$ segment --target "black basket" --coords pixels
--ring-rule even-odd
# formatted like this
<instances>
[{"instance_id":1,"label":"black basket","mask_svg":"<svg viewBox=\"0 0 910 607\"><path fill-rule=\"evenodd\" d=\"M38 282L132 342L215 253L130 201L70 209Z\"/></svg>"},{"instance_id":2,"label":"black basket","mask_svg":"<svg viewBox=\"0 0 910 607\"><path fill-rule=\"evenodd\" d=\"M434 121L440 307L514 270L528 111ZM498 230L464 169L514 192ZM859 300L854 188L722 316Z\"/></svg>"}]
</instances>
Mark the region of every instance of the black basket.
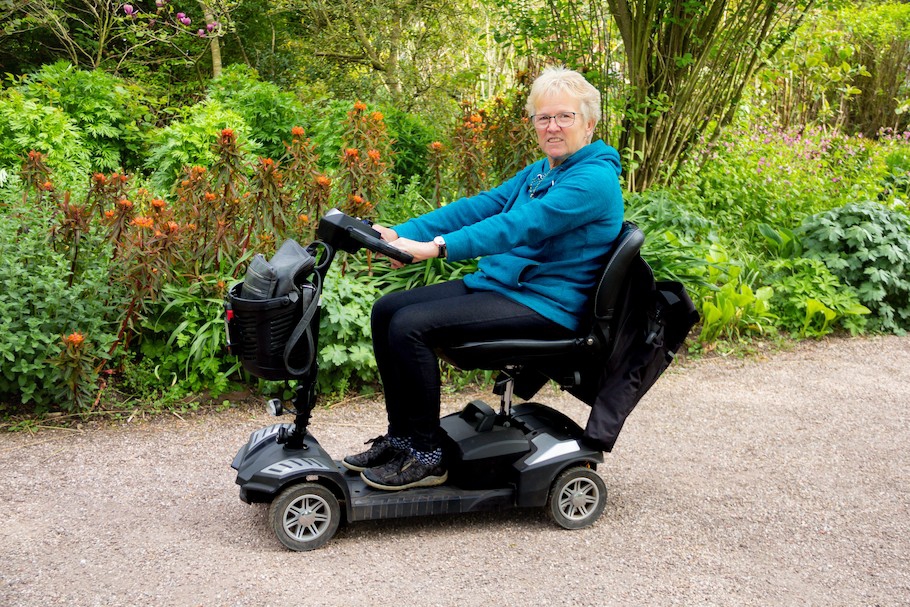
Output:
<instances>
[{"instance_id":1,"label":"black basket","mask_svg":"<svg viewBox=\"0 0 910 607\"><path fill-rule=\"evenodd\" d=\"M317 295L317 288L308 282L299 286L299 292L295 290L284 296L268 299L245 299L240 296L243 282L233 285L229 292L228 303L231 312L228 323L231 353L237 355L245 369L257 377L269 380L283 380L298 379L307 374L312 367L309 363L314 354L310 349L311 340L300 339L285 362L285 350L292 333L300 321L306 308ZM314 322L318 324L318 314L311 321L308 331L312 331ZM302 372L295 373L292 368Z\"/></svg>"}]
</instances>

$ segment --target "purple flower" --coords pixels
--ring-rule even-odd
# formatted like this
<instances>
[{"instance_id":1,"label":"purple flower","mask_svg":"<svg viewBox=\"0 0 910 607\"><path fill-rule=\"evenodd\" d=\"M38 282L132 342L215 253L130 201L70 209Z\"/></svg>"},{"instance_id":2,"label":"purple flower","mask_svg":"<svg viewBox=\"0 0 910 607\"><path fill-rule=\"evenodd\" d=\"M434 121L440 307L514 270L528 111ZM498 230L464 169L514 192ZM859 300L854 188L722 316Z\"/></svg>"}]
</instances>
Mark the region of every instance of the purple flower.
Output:
<instances>
[{"instance_id":1,"label":"purple flower","mask_svg":"<svg viewBox=\"0 0 910 607\"><path fill-rule=\"evenodd\" d=\"M201 29L200 28L197 32L197 35L202 38L204 38L206 34L205 30Z\"/></svg>"},{"instance_id":2,"label":"purple flower","mask_svg":"<svg viewBox=\"0 0 910 607\"><path fill-rule=\"evenodd\" d=\"M176 18L179 20L181 20L185 18L186 17L185 13L181 12L179 12L176 14Z\"/></svg>"},{"instance_id":3,"label":"purple flower","mask_svg":"<svg viewBox=\"0 0 910 607\"><path fill-rule=\"evenodd\" d=\"M124 13L128 16L132 16L134 14L135 10L133 6L129 4L125 4L124 3L123 8Z\"/></svg>"},{"instance_id":4,"label":"purple flower","mask_svg":"<svg viewBox=\"0 0 910 607\"><path fill-rule=\"evenodd\" d=\"M184 24L184 25L189 26L191 22L191 19L188 17L185 16L179 20Z\"/></svg>"},{"instance_id":5,"label":"purple flower","mask_svg":"<svg viewBox=\"0 0 910 607\"><path fill-rule=\"evenodd\" d=\"M206 26L206 28L208 32L212 32L215 28L216 27L216 23L212 22L213 23L208 23Z\"/></svg>"},{"instance_id":6,"label":"purple flower","mask_svg":"<svg viewBox=\"0 0 910 607\"><path fill-rule=\"evenodd\" d=\"M162 8L166 4L166 0L156 0L156 5L158 8Z\"/></svg>"}]
</instances>

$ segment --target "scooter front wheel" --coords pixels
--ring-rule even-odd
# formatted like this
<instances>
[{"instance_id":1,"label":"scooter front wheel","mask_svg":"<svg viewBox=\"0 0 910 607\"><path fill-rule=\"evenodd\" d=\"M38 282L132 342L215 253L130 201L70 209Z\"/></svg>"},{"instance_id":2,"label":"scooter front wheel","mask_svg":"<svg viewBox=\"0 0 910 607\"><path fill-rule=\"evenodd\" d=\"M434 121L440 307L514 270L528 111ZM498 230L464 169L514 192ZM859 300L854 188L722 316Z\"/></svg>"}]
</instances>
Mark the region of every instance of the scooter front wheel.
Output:
<instances>
[{"instance_id":1,"label":"scooter front wheel","mask_svg":"<svg viewBox=\"0 0 910 607\"><path fill-rule=\"evenodd\" d=\"M341 517L341 509L337 498L327 487L314 483L304 483L288 486L271 504L269 510L269 521L279 540L287 548L297 551L307 551L321 547L333 537L339 526Z\"/></svg>"},{"instance_id":2,"label":"scooter front wheel","mask_svg":"<svg viewBox=\"0 0 910 607\"><path fill-rule=\"evenodd\" d=\"M562 527L568 529L578 529L592 525L601 515L606 506L607 492L604 482L596 472L587 467L573 467L561 473L553 483L547 503L547 510L549 517Z\"/></svg>"}]
</instances>

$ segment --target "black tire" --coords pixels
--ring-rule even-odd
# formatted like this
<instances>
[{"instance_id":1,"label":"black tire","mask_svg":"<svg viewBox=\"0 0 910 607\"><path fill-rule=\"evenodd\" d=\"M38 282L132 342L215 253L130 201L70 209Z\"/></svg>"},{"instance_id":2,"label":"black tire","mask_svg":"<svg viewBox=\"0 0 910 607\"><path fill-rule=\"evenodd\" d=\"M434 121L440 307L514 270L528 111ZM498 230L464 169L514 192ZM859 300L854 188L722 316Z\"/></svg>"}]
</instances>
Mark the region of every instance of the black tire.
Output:
<instances>
[{"instance_id":1,"label":"black tire","mask_svg":"<svg viewBox=\"0 0 910 607\"><path fill-rule=\"evenodd\" d=\"M549 517L562 527L568 529L579 529L592 525L601 515L607 503L607 491L604 482L596 472L586 467L573 467L560 474L552 485L546 506Z\"/></svg>"},{"instance_id":2,"label":"black tire","mask_svg":"<svg viewBox=\"0 0 910 607\"><path fill-rule=\"evenodd\" d=\"M322 485L314 483L305 483L289 486L271 504L269 510L269 521L278 538L285 547L297 551L307 551L321 547L333 537L339 526L341 518L341 510L338 500L331 490Z\"/></svg>"}]
</instances>

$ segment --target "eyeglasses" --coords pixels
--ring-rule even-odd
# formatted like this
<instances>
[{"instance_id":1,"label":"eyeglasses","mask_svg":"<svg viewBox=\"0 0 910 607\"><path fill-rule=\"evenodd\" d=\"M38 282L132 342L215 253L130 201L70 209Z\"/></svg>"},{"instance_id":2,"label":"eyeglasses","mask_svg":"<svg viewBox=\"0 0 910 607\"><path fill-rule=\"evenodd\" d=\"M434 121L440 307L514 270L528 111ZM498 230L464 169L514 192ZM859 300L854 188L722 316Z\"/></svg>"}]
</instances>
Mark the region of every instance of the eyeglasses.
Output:
<instances>
[{"instance_id":1,"label":"eyeglasses","mask_svg":"<svg viewBox=\"0 0 910 607\"><path fill-rule=\"evenodd\" d=\"M539 115L533 115L530 117L535 127L540 130L544 130L548 128L551 120L555 120L557 127L564 128L570 127L574 124L576 116L576 112L562 112L555 115L547 115L543 114Z\"/></svg>"}]
</instances>

